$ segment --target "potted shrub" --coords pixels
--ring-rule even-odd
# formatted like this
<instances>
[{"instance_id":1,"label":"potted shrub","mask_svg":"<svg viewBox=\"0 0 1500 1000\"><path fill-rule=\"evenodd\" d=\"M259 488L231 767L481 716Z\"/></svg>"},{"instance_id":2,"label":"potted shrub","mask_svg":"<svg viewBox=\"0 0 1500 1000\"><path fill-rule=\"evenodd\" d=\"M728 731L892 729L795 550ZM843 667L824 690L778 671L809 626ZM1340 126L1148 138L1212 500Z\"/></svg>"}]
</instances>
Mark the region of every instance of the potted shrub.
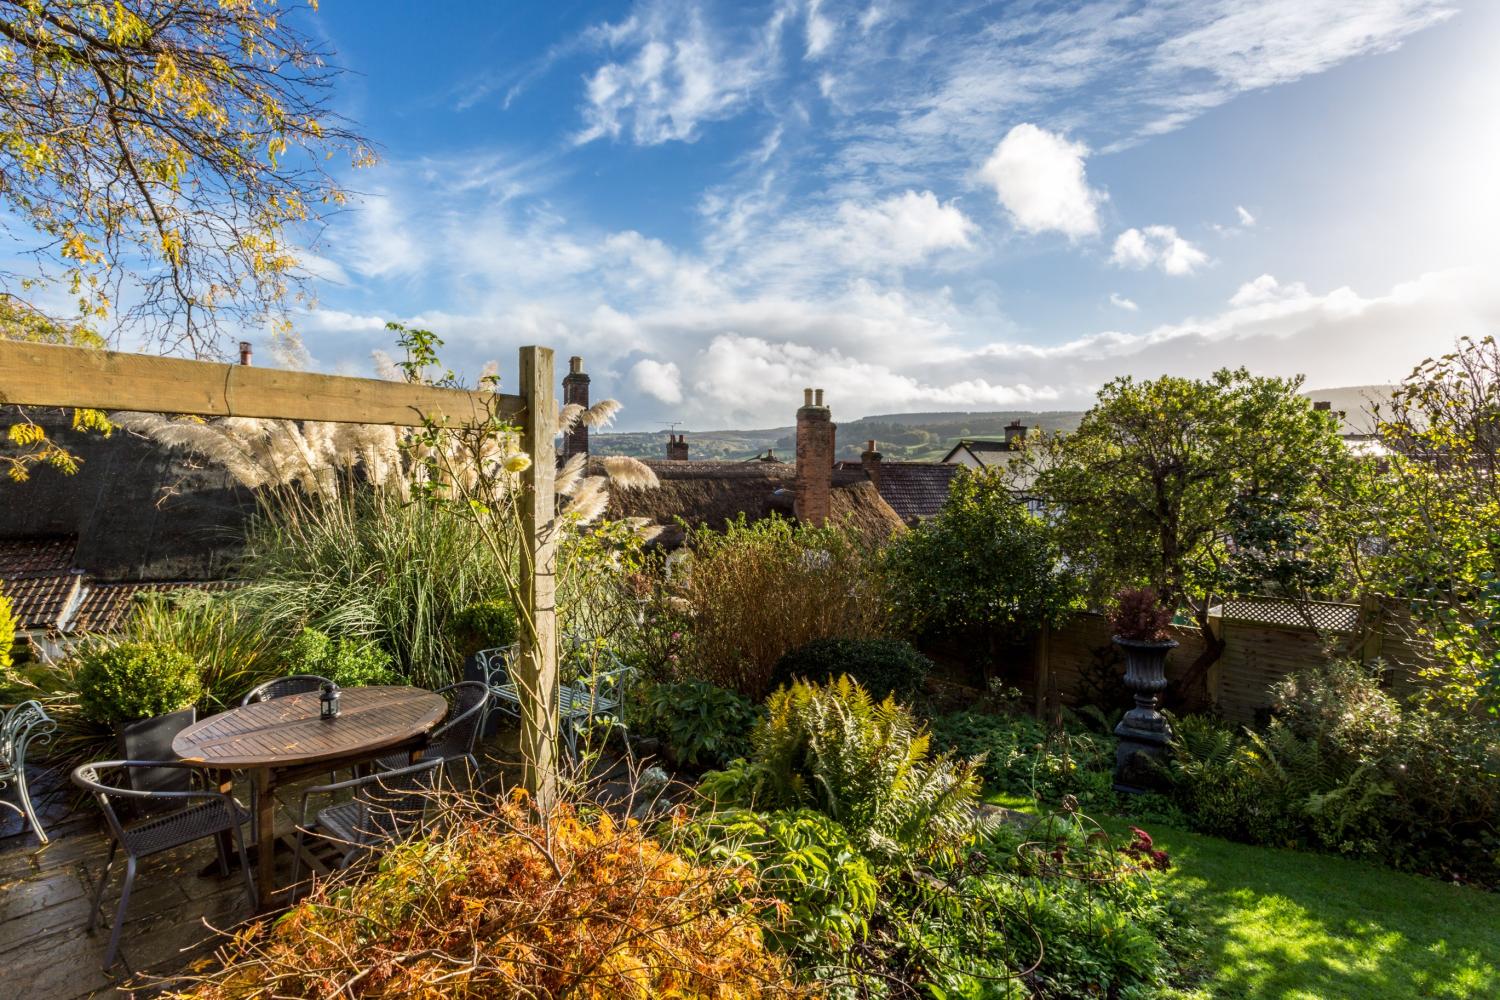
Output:
<instances>
[{"instance_id":1,"label":"potted shrub","mask_svg":"<svg viewBox=\"0 0 1500 1000\"><path fill-rule=\"evenodd\" d=\"M1153 763L1163 755L1171 734L1170 725L1158 709L1159 696L1166 686L1165 663L1168 655L1178 644L1167 631L1174 613L1162 604L1156 591L1150 587L1120 590L1109 616L1113 643L1122 650L1126 663L1125 685L1130 689L1135 703L1114 730L1120 741L1117 748L1116 788L1125 791L1141 791L1153 770Z\"/></svg>"},{"instance_id":2,"label":"potted shrub","mask_svg":"<svg viewBox=\"0 0 1500 1000\"><path fill-rule=\"evenodd\" d=\"M197 664L189 655L173 647L144 642L91 643L82 649L77 677L81 712L86 719L112 726L120 741L122 755L128 759L172 759L171 739L197 716L193 706L203 692ZM139 786L158 787L177 784L187 771L161 769L161 774L145 771L132 774L132 781Z\"/></svg>"}]
</instances>

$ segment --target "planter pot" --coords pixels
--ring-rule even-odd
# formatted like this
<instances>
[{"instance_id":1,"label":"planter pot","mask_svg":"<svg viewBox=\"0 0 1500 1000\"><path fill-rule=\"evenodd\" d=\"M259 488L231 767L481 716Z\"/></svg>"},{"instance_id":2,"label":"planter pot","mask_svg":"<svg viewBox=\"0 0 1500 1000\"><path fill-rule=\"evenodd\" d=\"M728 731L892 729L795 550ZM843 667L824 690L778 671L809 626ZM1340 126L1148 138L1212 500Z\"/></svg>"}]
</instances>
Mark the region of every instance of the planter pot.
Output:
<instances>
[{"instance_id":1,"label":"planter pot","mask_svg":"<svg viewBox=\"0 0 1500 1000\"><path fill-rule=\"evenodd\" d=\"M196 708L189 708L116 726L122 758L129 760L165 761L178 759L172 748L173 737L196 721ZM182 768L133 768L129 769L131 786L137 790L184 790L188 788L192 772Z\"/></svg>"},{"instance_id":2,"label":"planter pot","mask_svg":"<svg viewBox=\"0 0 1500 1000\"><path fill-rule=\"evenodd\" d=\"M1170 726L1158 710L1160 693L1166 688L1165 665L1168 654L1179 645L1175 640L1148 641L1128 639L1116 636L1112 641L1123 652L1126 662L1125 683L1132 693L1135 703L1114 730L1118 739L1115 789L1128 792L1144 791L1152 785L1171 735Z\"/></svg>"}]
</instances>

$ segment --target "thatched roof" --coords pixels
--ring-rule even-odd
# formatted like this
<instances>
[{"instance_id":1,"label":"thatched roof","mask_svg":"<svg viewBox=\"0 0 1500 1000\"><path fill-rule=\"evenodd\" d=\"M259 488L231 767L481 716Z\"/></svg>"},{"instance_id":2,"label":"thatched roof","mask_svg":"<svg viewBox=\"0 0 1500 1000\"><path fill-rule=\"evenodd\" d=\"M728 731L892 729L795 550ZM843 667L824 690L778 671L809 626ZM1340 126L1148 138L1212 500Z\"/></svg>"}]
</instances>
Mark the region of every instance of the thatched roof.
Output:
<instances>
[{"instance_id":1,"label":"thatched roof","mask_svg":"<svg viewBox=\"0 0 1500 1000\"><path fill-rule=\"evenodd\" d=\"M791 518L795 483L795 467L788 463L753 460L746 462L651 461L645 462L656 474L661 486L653 489L612 488L608 518L641 517L664 527L658 543L670 547L681 543L683 532L675 525L679 518L691 526L719 529L742 514L751 522L775 513ZM831 514L836 521L850 520L868 536L882 541L905 525L867 480L838 476L831 496Z\"/></svg>"},{"instance_id":2,"label":"thatched roof","mask_svg":"<svg viewBox=\"0 0 1500 1000\"><path fill-rule=\"evenodd\" d=\"M77 475L67 476L52 468L35 468L28 483L15 483L0 477L0 539L33 543L49 538L77 539L69 566L106 581L169 581L215 579L224 576L239 550L246 521L254 506L250 493L234 484L225 470L208 467L126 431L116 431L109 437L72 431L69 413L28 407L27 415L82 460ZM16 420L14 407L0 407L0 427Z\"/></svg>"}]
</instances>

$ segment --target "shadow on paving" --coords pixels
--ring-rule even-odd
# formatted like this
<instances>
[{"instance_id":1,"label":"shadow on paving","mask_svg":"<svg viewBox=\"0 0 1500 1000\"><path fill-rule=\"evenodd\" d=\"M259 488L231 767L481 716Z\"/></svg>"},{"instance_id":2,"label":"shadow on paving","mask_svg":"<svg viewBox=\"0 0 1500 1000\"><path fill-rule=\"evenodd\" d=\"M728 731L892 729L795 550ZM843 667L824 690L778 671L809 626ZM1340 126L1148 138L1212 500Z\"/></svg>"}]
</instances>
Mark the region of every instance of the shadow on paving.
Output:
<instances>
[{"instance_id":1,"label":"shadow on paving","mask_svg":"<svg viewBox=\"0 0 1500 1000\"><path fill-rule=\"evenodd\" d=\"M98 930L86 932L92 891L107 854L108 840L96 810L79 800L71 786L43 767L32 769L38 807L52 843L44 847L15 821L0 826L0 998L23 997L27 1000L69 1000L86 997L148 997L162 989L163 980L185 969L194 960L212 955L224 932L254 917L237 867L226 877L219 875L213 841L206 840L144 860L136 876L116 965L107 973L100 968L119 894L123 864L117 861L104 897ZM518 778L516 759L516 733L508 727L478 748L486 791L498 791ZM278 834L294 836L295 810L300 806L300 785L278 789ZM627 795L628 787L617 779L598 784L600 802ZM277 851L278 885L291 881L291 851Z\"/></svg>"}]
</instances>

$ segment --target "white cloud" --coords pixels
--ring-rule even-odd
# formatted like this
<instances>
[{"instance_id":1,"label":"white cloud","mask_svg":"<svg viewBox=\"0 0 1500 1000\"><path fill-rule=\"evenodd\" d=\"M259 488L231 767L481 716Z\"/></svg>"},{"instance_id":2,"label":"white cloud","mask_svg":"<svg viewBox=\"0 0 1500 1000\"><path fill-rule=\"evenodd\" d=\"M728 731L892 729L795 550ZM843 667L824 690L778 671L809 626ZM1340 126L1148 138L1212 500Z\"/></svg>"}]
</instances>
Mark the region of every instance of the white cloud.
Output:
<instances>
[{"instance_id":1,"label":"white cloud","mask_svg":"<svg viewBox=\"0 0 1500 1000\"><path fill-rule=\"evenodd\" d=\"M1243 227L1249 228L1255 226L1257 221L1255 216L1242 205L1236 205L1236 211L1239 223Z\"/></svg>"},{"instance_id":2,"label":"white cloud","mask_svg":"<svg viewBox=\"0 0 1500 1000\"><path fill-rule=\"evenodd\" d=\"M677 364L672 362L663 363L652 359L643 359L635 364L630 371L630 382L633 387L654 399L666 404L673 405L681 403L683 398L681 372Z\"/></svg>"},{"instance_id":3,"label":"white cloud","mask_svg":"<svg viewBox=\"0 0 1500 1000\"><path fill-rule=\"evenodd\" d=\"M1023 123L1013 127L998 144L980 171L980 176L994 187L998 201L1006 208L1018 228L1028 232L1059 231L1073 238L1096 234L1099 229L1097 207L1106 196L1088 187L1084 161L1088 153L1087 147L1029 123Z\"/></svg>"},{"instance_id":4,"label":"white cloud","mask_svg":"<svg viewBox=\"0 0 1500 1000\"><path fill-rule=\"evenodd\" d=\"M574 138L580 144L606 137L627 136L638 145L653 145L673 141L694 142L703 123L729 118L743 109L753 92L771 78L783 12L775 13L764 31L745 44L733 46L714 32L697 9L678 9L656 4L643 14L594 29L593 36L611 49L625 49L631 56L601 65L587 78L583 114L586 125Z\"/></svg>"},{"instance_id":5,"label":"white cloud","mask_svg":"<svg viewBox=\"0 0 1500 1000\"><path fill-rule=\"evenodd\" d=\"M1115 240L1110 261L1118 266L1139 269L1155 266L1168 275L1179 276L1190 275L1210 262L1208 255L1178 234L1173 226L1153 225L1143 229L1131 228L1124 231Z\"/></svg>"},{"instance_id":6,"label":"white cloud","mask_svg":"<svg viewBox=\"0 0 1500 1000\"><path fill-rule=\"evenodd\" d=\"M1139 308L1138 304L1132 300L1116 292L1112 292L1109 297L1109 301L1117 307L1130 312L1136 312Z\"/></svg>"},{"instance_id":7,"label":"white cloud","mask_svg":"<svg viewBox=\"0 0 1500 1000\"><path fill-rule=\"evenodd\" d=\"M889 263L899 265L916 263L932 253L944 249L968 247L974 224L952 203L941 203L931 191L908 191L868 206L846 201L839 206L837 214L841 230L833 237L845 260L855 264Z\"/></svg>"}]
</instances>

